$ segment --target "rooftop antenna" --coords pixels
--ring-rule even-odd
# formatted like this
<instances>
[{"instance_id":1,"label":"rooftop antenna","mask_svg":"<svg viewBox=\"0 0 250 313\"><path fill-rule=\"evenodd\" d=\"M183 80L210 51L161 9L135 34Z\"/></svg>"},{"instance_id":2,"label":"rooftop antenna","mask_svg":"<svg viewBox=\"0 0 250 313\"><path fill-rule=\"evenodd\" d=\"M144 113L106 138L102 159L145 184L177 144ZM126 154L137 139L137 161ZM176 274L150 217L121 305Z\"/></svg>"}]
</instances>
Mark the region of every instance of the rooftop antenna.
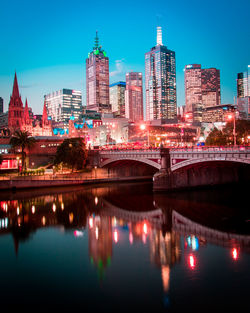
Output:
<instances>
[{"instance_id":1,"label":"rooftop antenna","mask_svg":"<svg viewBox=\"0 0 250 313\"><path fill-rule=\"evenodd\" d=\"M95 44L95 47L93 48L98 49L99 45L98 31L96 30Z\"/></svg>"}]
</instances>

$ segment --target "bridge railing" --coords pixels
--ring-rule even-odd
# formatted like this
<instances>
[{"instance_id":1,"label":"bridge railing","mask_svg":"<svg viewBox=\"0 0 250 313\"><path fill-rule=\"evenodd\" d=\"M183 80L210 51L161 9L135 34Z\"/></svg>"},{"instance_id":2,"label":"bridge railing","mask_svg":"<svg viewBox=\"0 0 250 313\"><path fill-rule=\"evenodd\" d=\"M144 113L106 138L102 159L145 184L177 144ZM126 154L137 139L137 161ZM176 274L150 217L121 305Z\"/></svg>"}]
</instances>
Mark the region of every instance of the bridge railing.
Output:
<instances>
[{"instance_id":1,"label":"bridge railing","mask_svg":"<svg viewBox=\"0 0 250 313\"><path fill-rule=\"evenodd\" d=\"M193 146L195 147L183 148L185 147L177 148L172 148L170 149L170 153L173 153L178 152L176 153L185 152L192 152L203 153L212 152L216 153L221 152L237 152L237 153L241 152L245 152L250 153L250 146L212 146L214 147L209 146L197 147Z\"/></svg>"}]
</instances>

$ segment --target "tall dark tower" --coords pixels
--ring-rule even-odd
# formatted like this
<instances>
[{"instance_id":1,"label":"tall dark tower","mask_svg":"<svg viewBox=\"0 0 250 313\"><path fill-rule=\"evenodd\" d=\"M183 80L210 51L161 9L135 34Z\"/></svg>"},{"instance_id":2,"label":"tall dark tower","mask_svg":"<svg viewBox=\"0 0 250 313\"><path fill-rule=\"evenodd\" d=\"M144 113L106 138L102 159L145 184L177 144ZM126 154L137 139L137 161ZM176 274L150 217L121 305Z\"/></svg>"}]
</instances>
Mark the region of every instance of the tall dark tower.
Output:
<instances>
[{"instance_id":1,"label":"tall dark tower","mask_svg":"<svg viewBox=\"0 0 250 313\"><path fill-rule=\"evenodd\" d=\"M95 44L93 48L93 51L88 54L88 58L86 60L86 85L87 105L87 109L96 111L102 113L107 113L111 112L111 106L109 100L109 59L106 53L99 44L98 34L96 31Z\"/></svg>"},{"instance_id":2,"label":"tall dark tower","mask_svg":"<svg viewBox=\"0 0 250 313\"><path fill-rule=\"evenodd\" d=\"M146 120L152 120L159 119L165 122L175 121L177 113L176 92L176 75L175 52L170 50L162 44L162 32L161 27L157 27L157 45L153 47L150 51L145 54L145 74L146 96Z\"/></svg>"},{"instance_id":3,"label":"tall dark tower","mask_svg":"<svg viewBox=\"0 0 250 313\"><path fill-rule=\"evenodd\" d=\"M15 72L15 76L14 81L12 94L10 98L8 114L8 127L10 130L12 132L18 129L22 129L23 119L23 114L24 110L23 105L19 91L16 73Z\"/></svg>"}]
</instances>

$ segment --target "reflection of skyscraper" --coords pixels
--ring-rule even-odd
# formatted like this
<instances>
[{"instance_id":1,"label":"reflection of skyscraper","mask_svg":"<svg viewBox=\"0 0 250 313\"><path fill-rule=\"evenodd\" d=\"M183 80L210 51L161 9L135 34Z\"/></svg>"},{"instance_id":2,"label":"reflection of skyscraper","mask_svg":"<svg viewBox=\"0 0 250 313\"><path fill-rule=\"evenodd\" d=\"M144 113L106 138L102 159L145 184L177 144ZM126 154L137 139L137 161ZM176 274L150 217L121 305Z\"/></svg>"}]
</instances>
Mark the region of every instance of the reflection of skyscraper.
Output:
<instances>
[{"instance_id":1,"label":"reflection of skyscraper","mask_svg":"<svg viewBox=\"0 0 250 313\"><path fill-rule=\"evenodd\" d=\"M88 57L86 60L86 81L87 109L97 111L102 113L106 113L111 112L111 107L109 101L109 59L106 53L99 44L99 38L96 32L95 45L93 51L89 53Z\"/></svg>"},{"instance_id":2,"label":"reflection of skyscraper","mask_svg":"<svg viewBox=\"0 0 250 313\"><path fill-rule=\"evenodd\" d=\"M142 80L142 73L135 72L131 72L126 74L126 81L125 102L125 110L126 118L133 122L138 122L143 120L143 101Z\"/></svg>"},{"instance_id":3,"label":"reflection of skyscraper","mask_svg":"<svg viewBox=\"0 0 250 313\"><path fill-rule=\"evenodd\" d=\"M164 120L172 120L176 118L177 103L176 102L176 73L175 56L175 52L170 50L162 44L162 34L161 27L157 27L157 45L145 54L145 74L146 96L146 119L149 120L161 119Z\"/></svg>"},{"instance_id":4,"label":"reflection of skyscraper","mask_svg":"<svg viewBox=\"0 0 250 313\"><path fill-rule=\"evenodd\" d=\"M174 264L180 261L181 254L180 253L181 249L180 242L180 235L175 232L167 232L164 237L161 230L152 229L150 236L150 256L151 262L155 264L159 267L161 267L164 291L167 292L169 287L170 269Z\"/></svg>"},{"instance_id":5,"label":"reflection of skyscraper","mask_svg":"<svg viewBox=\"0 0 250 313\"><path fill-rule=\"evenodd\" d=\"M112 226L110 217L102 216L96 216L94 217L89 217L89 254L91 261L98 269L99 274L102 276L105 268L110 263L112 254Z\"/></svg>"}]
</instances>

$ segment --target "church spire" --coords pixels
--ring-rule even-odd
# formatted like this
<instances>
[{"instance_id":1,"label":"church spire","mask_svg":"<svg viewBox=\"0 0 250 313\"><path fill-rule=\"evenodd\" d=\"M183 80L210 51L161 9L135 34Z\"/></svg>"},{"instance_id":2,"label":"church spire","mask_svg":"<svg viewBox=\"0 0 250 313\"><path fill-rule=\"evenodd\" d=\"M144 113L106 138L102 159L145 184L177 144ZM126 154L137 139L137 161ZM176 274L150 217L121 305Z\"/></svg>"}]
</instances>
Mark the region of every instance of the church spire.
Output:
<instances>
[{"instance_id":1,"label":"church spire","mask_svg":"<svg viewBox=\"0 0 250 313\"><path fill-rule=\"evenodd\" d=\"M43 125L47 123L48 119L47 111L46 102L47 101L44 101L43 114L42 119L42 123Z\"/></svg>"},{"instance_id":2,"label":"church spire","mask_svg":"<svg viewBox=\"0 0 250 313\"><path fill-rule=\"evenodd\" d=\"M20 94L19 96L19 89L18 85L16 71L15 73L14 82L13 86L12 97L17 98L19 98Z\"/></svg>"},{"instance_id":3,"label":"church spire","mask_svg":"<svg viewBox=\"0 0 250 313\"><path fill-rule=\"evenodd\" d=\"M27 122L30 120L28 107L27 98L26 99L24 111L24 121Z\"/></svg>"}]
</instances>

